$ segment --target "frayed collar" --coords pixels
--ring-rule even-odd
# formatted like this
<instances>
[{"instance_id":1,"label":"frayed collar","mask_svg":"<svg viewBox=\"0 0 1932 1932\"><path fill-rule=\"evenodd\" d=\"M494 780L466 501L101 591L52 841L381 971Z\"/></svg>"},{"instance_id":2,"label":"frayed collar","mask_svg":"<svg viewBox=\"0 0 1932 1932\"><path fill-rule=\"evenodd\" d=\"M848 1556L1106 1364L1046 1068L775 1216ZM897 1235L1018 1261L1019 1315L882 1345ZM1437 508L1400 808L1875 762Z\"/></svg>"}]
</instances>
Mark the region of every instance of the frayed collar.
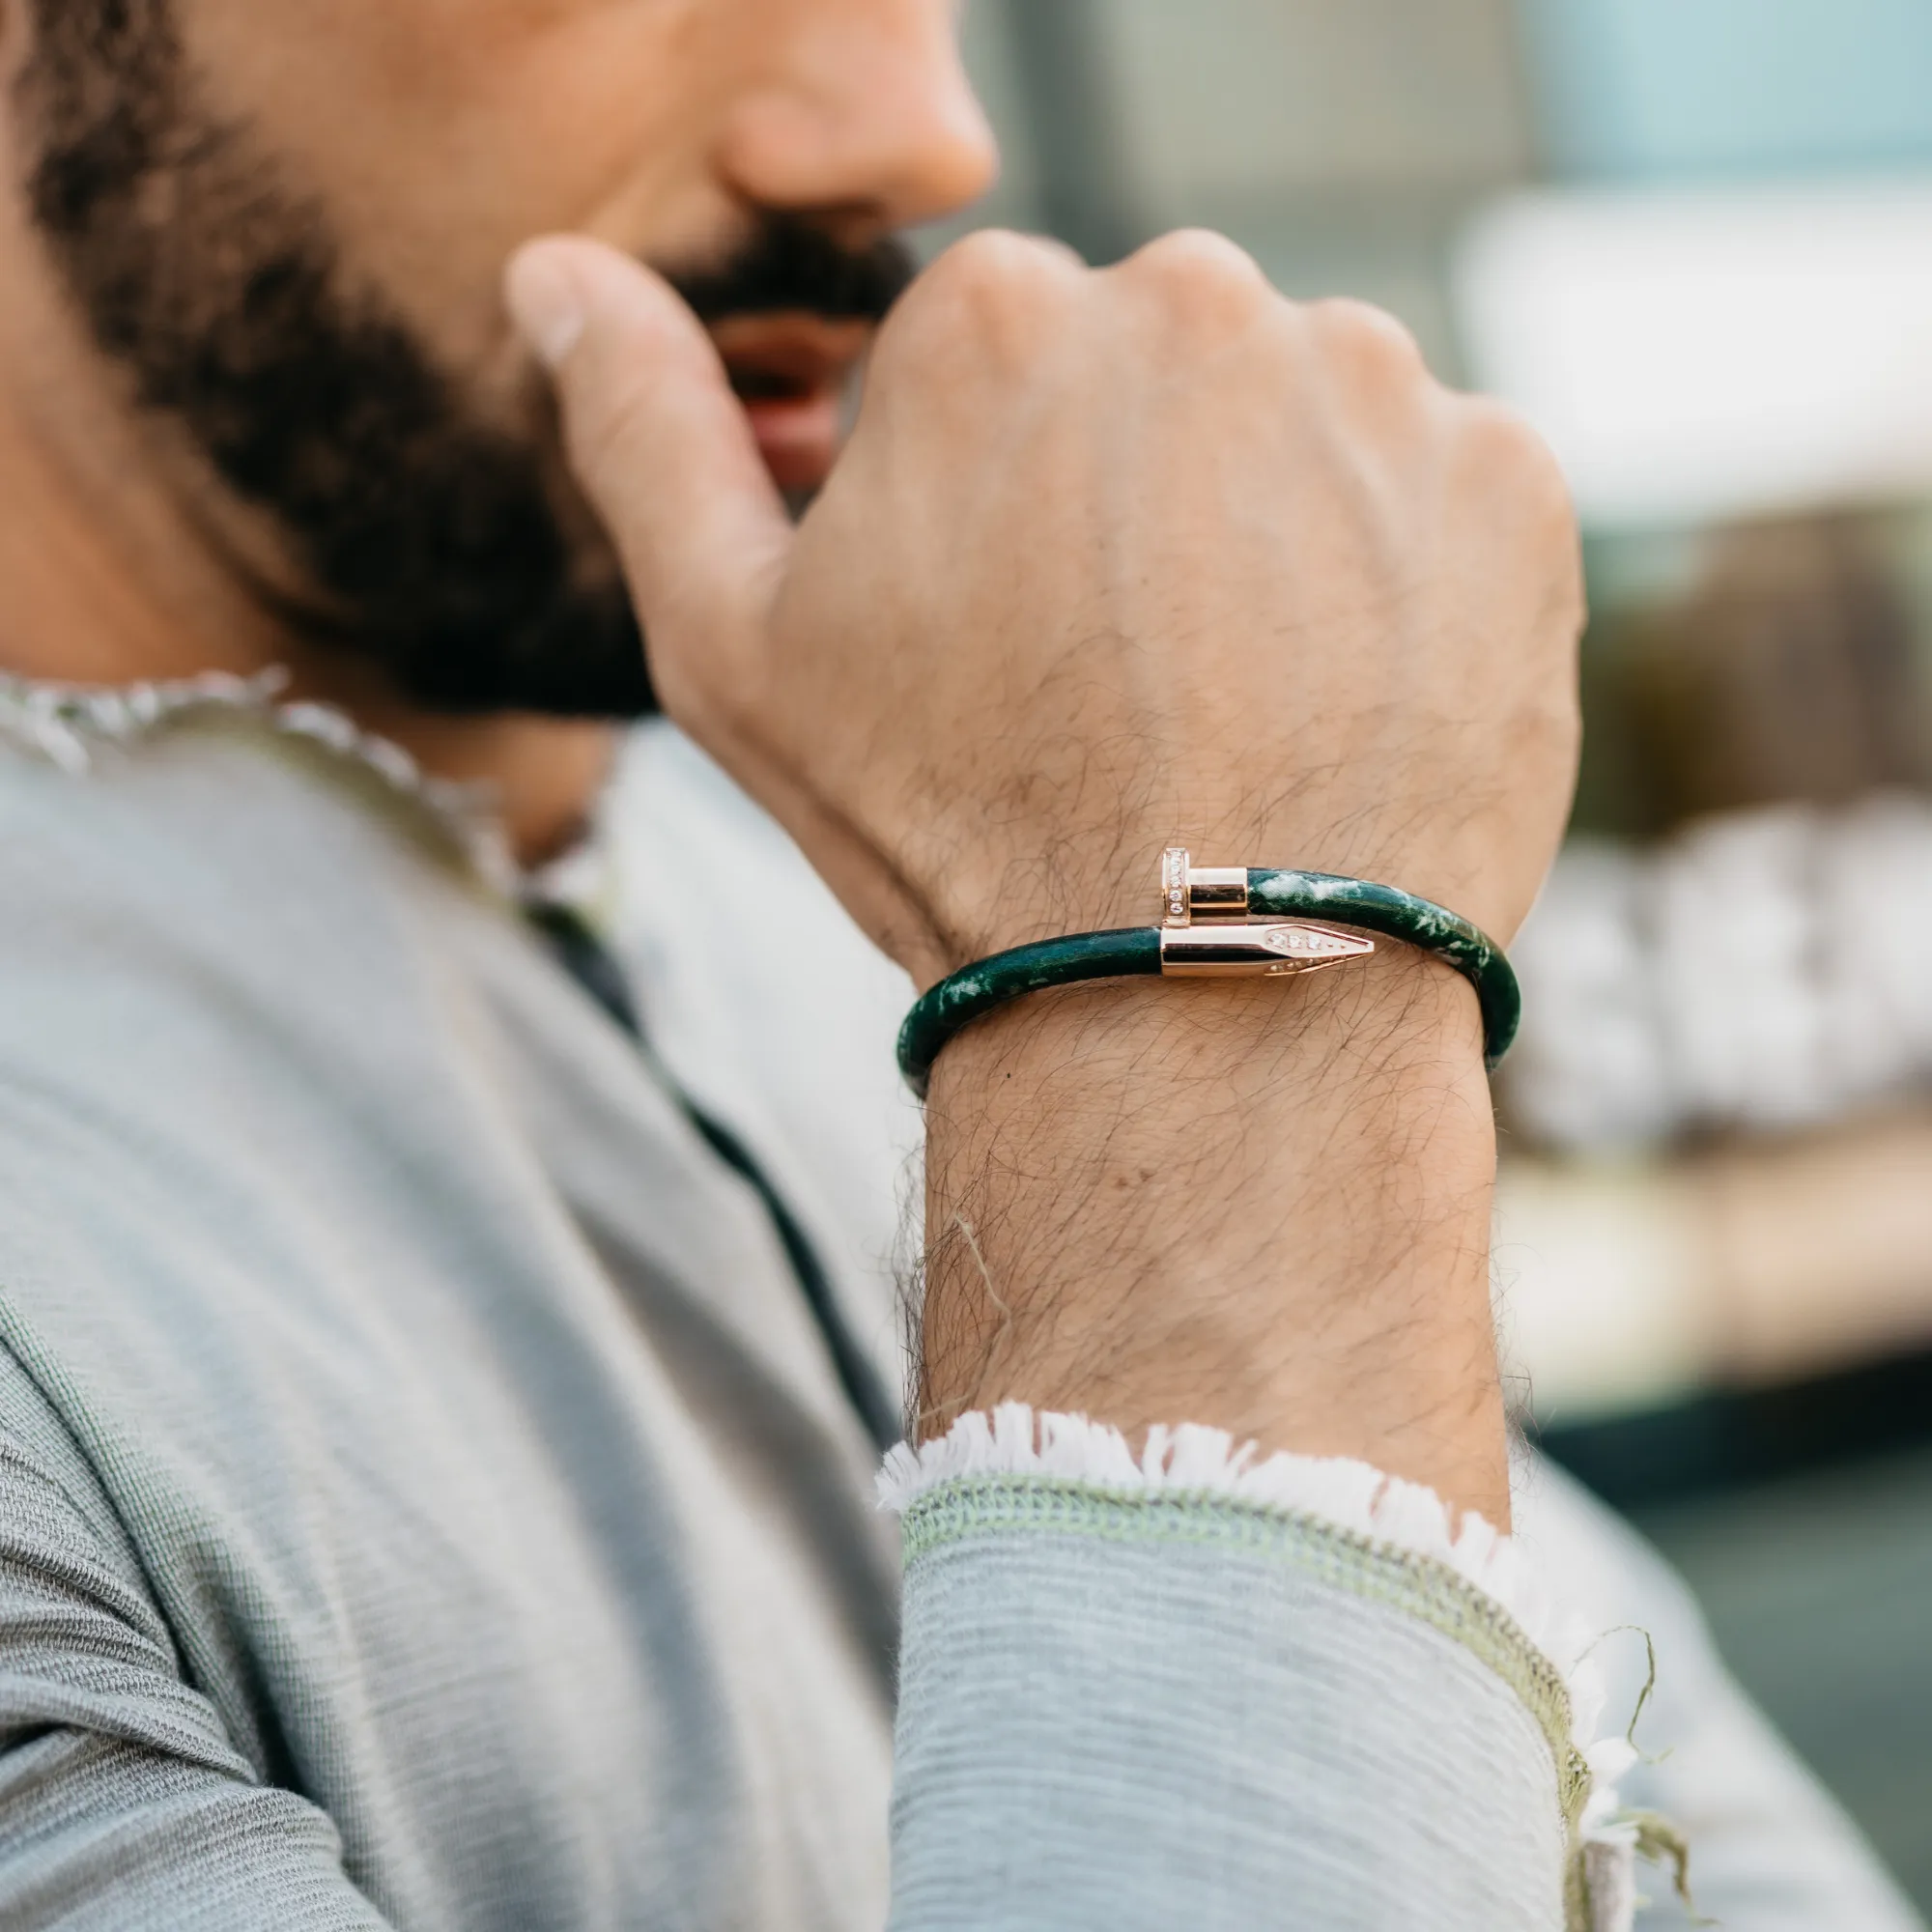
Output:
<instances>
[{"instance_id":1,"label":"frayed collar","mask_svg":"<svg viewBox=\"0 0 1932 1932\"><path fill-rule=\"evenodd\" d=\"M90 774L101 750L134 748L174 728L204 722L240 720L282 738L320 748L346 765L380 780L390 793L430 815L487 882L505 892L515 885L517 869L508 852L492 787L452 783L430 776L405 748L360 727L348 714L330 704L284 699L290 674L278 666L247 677L214 670L185 679L119 685L67 684L0 673L0 736L76 778Z\"/></svg>"}]
</instances>

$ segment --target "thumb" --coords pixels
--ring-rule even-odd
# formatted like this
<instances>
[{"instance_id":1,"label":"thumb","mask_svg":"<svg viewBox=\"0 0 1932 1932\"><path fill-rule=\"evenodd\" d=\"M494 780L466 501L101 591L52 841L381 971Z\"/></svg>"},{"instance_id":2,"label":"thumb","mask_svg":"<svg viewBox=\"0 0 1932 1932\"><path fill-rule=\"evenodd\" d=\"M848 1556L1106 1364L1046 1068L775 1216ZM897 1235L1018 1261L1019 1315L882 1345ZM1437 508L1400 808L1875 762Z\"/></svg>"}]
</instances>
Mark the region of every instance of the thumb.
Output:
<instances>
[{"instance_id":1,"label":"thumb","mask_svg":"<svg viewBox=\"0 0 1932 1932\"><path fill-rule=\"evenodd\" d=\"M775 583L790 549L792 528L714 346L694 314L662 278L611 246L580 237L552 237L528 243L511 260L504 278L507 306L524 338L555 381L572 465L622 555L640 621L651 641L654 676L673 716L693 704L705 709L702 689L728 675L725 660L744 664L760 640Z\"/></svg>"}]
</instances>

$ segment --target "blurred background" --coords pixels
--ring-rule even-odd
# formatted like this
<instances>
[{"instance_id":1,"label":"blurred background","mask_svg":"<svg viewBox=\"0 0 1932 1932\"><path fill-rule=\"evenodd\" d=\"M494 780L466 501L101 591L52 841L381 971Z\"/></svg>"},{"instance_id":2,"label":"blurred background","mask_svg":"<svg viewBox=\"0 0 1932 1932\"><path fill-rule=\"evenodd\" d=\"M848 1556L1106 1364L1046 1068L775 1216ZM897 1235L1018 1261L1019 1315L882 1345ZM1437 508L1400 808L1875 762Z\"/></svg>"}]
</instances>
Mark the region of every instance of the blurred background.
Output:
<instances>
[{"instance_id":1,"label":"blurred background","mask_svg":"<svg viewBox=\"0 0 1932 1932\"><path fill-rule=\"evenodd\" d=\"M1179 223L1233 234L1290 294L1364 296L1405 319L1444 379L1506 396L1542 427L1568 470L1584 523L1594 615L1585 647L1586 763L1572 841L1519 950L1530 1018L1499 1090L1507 1130L1496 1282L1518 1403L1548 1449L1640 1520L1690 1576L1737 1668L1931 1910L1932 1901L1932 3L1913 0L972 0L969 54L1008 153L1007 178L981 218L1058 233L1101 261Z\"/></svg>"}]
</instances>

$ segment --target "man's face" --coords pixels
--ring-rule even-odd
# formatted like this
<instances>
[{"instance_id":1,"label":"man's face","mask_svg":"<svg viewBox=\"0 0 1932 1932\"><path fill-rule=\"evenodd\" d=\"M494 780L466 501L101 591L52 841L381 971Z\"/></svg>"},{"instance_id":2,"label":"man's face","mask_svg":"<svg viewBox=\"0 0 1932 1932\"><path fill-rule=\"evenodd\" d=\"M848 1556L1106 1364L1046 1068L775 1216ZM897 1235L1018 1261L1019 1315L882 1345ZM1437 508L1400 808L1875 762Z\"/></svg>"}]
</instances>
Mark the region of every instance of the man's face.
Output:
<instances>
[{"instance_id":1,"label":"man's face","mask_svg":"<svg viewBox=\"0 0 1932 1932\"><path fill-rule=\"evenodd\" d=\"M950 0L21 0L33 17L16 116L33 215L98 345L128 373L137 404L181 425L229 506L275 538L264 586L304 635L377 660L409 696L432 708L631 715L649 703L639 643L611 550L565 475L547 401L506 324L498 295L502 263L522 239L556 228L595 234L668 271L713 327L776 480L791 493L815 489L835 456L839 397L873 327L910 271L894 231L969 201L990 178L991 144L956 64Z\"/></svg>"}]
</instances>

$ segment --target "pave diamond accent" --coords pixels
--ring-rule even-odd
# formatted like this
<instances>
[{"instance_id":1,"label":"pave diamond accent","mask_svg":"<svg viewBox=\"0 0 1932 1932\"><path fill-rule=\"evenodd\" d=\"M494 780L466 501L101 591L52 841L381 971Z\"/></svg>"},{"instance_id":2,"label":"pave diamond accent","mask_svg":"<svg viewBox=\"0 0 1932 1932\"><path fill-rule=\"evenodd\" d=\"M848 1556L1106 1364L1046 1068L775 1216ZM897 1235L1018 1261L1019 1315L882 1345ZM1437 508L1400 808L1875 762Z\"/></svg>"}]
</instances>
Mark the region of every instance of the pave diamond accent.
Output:
<instances>
[{"instance_id":1,"label":"pave diamond accent","mask_svg":"<svg viewBox=\"0 0 1932 1932\"><path fill-rule=\"evenodd\" d=\"M1272 925L1254 929L1252 936L1272 951L1300 961L1324 963L1368 955L1376 951L1375 942L1321 926L1302 923Z\"/></svg>"},{"instance_id":2,"label":"pave diamond accent","mask_svg":"<svg viewBox=\"0 0 1932 1932\"><path fill-rule=\"evenodd\" d=\"M1187 927L1191 923L1191 895L1189 882L1191 856L1186 848L1174 847L1166 850L1162 858L1161 880L1164 920L1170 927Z\"/></svg>"}]
</instances>

